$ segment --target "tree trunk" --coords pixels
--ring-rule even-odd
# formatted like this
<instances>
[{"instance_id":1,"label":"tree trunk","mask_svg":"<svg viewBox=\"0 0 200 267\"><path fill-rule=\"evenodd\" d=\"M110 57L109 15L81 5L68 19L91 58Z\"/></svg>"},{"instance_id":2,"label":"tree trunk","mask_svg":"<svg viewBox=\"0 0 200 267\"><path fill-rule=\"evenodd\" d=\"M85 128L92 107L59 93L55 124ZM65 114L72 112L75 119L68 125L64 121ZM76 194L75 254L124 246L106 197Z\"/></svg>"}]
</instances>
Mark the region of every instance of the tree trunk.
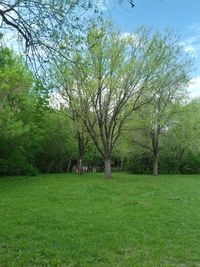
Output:
<instances>
[{"instance_id":1,"label":"tree trunk","mask_svg":"<svg viewBox=\"0 0 200 267\"><path fill-rule=\"evenodd\" d=\"M120 171L124 171L124 158L121 158L120 163Z\"/></svg>"},{"instance_id":2,"label":"tree trunk","mask_svg":"<svg viewBox=\"0 0 200 267\"><path fill-rule=\"evenodd\" d=\"M155 133L155 131L153 131L151 135L152 141L153 157L153 175L156 176L158 175L158 162L159 146L159 136L160 132L158 128Z\"/></svg>"},{"instance_id":3,"label":"tree trunk","mask_svg":"<svg viewBox=\"0 0 200 267\"><path fill-rule=\"evenodd\" d=\"M81 176L83 173L83 162L82 158L79 158L78 161L78 172Z\"/></svg>"},{"instance_id":4,"label":"tree trunk","mask_svg":"<svg viewBox=\"0 0 200 267\"><path fill-rule=\"evenodd\" d=\"M179 154L179 160L180 164L178 169L179 169L180 174L183 174L184 165L183 161L184 151L185 153L185 148L181 149L181 150Z\"/></svg>"},{"instance_id":5,"label":"tree trunk","mask_svg":"<svg viewBox=\"0 0 200 267\"><path fill-rule=\"evenodd\" d=\"M84 147L84 143L82 133L81 134L78 130L77 134L78 138L78 155L79 153L78 162L78 172L81 176L83 173L83 161Z\"/></svg>"},{"instance_id":6,"label":"tree trunk","mask_svg":"<svg viewBox=\"0 0 200 267\"><path fill-rule=\"evenodd\" d=\"M178 169L179 169L179 173L182 174L183 174L183 165L181 164Z\"/></svg>"},{"instance_id":7,"label":"tree trunk","mask_svg":"<svg viewBox=\"0 0 200 267\"><path fill-rule=\"evenodd\" d=\"M158 175L158 153L156 153L155 155L154 153L153 160L153 175L156 176Z\"/></svg>"},{"instance_id":8,"label":"tree trunk","mask_svg":"<svg viewBox=\"0 0 200 267\"><path fill-rule=\"evenodd\" d=\"M71 157L68 163L67 170L68 173L70 171L71 161Z\"/></svg>"},{"instance_id":9,"label":"tree trunk","mask_svg":"<svg viewBox=\"0 0 200 267\"><path fill-rule=\"evenodd\" d=\"M111 159L107 157L105 157L104 161L105 173L105 177L109 179L110 178L112 178L111 167Z\"/></svg>"}]
</instances>

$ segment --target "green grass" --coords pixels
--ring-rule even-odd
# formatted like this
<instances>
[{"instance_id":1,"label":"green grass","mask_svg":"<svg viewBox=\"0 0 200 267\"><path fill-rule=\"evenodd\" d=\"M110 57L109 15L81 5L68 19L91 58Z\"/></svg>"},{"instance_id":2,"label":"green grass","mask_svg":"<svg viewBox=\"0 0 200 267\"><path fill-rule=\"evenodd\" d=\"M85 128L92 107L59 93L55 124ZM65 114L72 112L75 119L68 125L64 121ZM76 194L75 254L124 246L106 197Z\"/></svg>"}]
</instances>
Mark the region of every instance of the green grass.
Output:
<instances>
[{"instance_id":1,"label":"green grass","mask_svg":"<svg viewBox=\"0 0 200 267\"><path fill-rule=\"evenodd\" d=\"M141 267L146 266L153 267L164 266L168 267L172 266L185 267L200 266L200 176L169 176L165 175L157 177L149 176L141 176L125 174L114 174L113 180L105 180L102 174L87 174L81 177L74 174L41 175L36 177L0 177L0 267L17 266L66 266L75 267L99 266L130 267L134 266Z\"/></svg>"}]
</instances>

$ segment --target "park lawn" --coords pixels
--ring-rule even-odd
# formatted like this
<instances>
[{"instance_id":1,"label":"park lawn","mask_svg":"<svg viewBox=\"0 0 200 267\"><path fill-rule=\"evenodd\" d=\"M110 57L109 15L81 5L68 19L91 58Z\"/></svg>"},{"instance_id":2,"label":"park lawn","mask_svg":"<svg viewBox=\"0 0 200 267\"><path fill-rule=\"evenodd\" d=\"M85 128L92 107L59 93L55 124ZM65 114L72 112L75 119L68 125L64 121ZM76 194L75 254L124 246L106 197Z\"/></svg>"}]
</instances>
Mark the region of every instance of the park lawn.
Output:
<instances>
[{"instance_id":1,"label":"park lawn","mask_svg":"<svg viewBox=\"0 0 200 267\"><path fill-rule=\"evenodd\" d=\"M99 266L130 267L134 266L141 267L146 266L153 267L164 266L168 267L173 266L185 267L200 266L200 176L194 175L174 175L170 176L164 175L156 177L151 176L116 173L112 180L106 180L102 174L86 174L81 177L75 174L61 174L41 175L34 177L0 177L0 267L21 266L61 266L80 267Z\"/></svg>"}]
</instances>

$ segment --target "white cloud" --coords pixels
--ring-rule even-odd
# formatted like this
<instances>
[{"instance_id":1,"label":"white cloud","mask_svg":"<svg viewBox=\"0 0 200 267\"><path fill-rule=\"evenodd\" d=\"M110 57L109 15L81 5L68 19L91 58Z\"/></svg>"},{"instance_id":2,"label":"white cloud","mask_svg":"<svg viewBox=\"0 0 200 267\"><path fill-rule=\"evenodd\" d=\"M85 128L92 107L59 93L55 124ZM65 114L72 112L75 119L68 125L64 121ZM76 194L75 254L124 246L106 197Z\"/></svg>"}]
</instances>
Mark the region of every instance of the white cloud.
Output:
<instances>
[{"instance_id":1,"label":"white cloud","mask_svg":"<svg viewBox=\"0 0 200 267\"><path fill-rule=\"evenodd\" d=\"M200 24L198 23L194 23L190 25L187 28L192 32L192 36L182 41L181 44L184 48L186 52L190 52L194 57L199 57L200 55Z\"/></svg>"},{"instance_id":2,"label":"white cloud","mask_svg":"<svg viewBox=\"0 0 200 267\"><path fill-rule=\"evenodd\" d=\"M193 53L194 55L195 51L195 47L192 45L184 45L184 48L186 52Z\"/></svg>"},{"instance_id":3,"label":"white cloud","mask_svg":"<svg viewBox=\"0 0 200 267\"><path fill-rule=\"evenodd\" d=\"M199 57L200 53L200 35L196 35L198 36L194 36L189 38L185 40L180 43L184 48L186 52L190 52L193 56L198 57Z\"/></svg>"},{"instance_id":4,"label":"white cloud","mask_svg":"<svg viewBox=\"0 0 200 267\"><path fill-rule=\"evenodd\" d=\"M200 76L196 76L198 77L195 77L192 79L190 84L188 88L189 93L192 98L199 97L200 97Z\"/></svg>"},{"instance_id":5,"label":"white cloud","mask_svg":"<svg viewBox=\"0 0 200 267\"><path fill-rule=\"evenodd\" d=\"M129 32L124 32L122 33L121 34L121 39L125 39L130 38L132 34Z\"/></svg>"},{"instance_id":6,"label":"white cloud","mask_svg":"<svg viewBox=\"0 0 200 267\"><path fill-rule=\"evenodd\" d=\"M128 32L123 32L120 34L120 38L123 40L130 39L134 41L135 41L136 45L137 44L139 40L138 41L138 37L137 34Z\"/></svg>"},{"instance_id":7,"label":"white cloud","mask_svg":"<svg viewBox=\"0 0 200 267\"><path fill-rule=\"evenodd\" d=\"M63 106L67 107L65 106L67 106L67 101L57 92L53 92L50 97L49 102L50 107L55 108L53 109L58 109L58 110Z\"/></svg>"}]
</instances>

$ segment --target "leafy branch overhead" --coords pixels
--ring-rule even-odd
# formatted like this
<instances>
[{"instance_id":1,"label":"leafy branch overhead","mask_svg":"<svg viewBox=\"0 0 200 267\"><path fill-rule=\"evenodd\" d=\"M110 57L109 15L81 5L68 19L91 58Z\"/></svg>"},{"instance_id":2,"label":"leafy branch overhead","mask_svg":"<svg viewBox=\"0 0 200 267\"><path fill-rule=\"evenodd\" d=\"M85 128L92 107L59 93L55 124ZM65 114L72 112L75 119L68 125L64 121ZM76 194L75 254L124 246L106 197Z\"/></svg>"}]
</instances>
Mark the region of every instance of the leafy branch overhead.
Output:
<instances>
[{"instance_id":1,"label":"leafy branch overhead","mask_svg":"<svg viewBox=\"0 0 200 267\"><path fill-rule=\"evenodd\" d=\"M75 1L63 0L5 0L0 2L0 18L1 27L6 35L9 30L15 31L12 34L17 35L17 39L21 43L17 46L22 46L25 54L35 71L50 59L50 55L60 54L69 59L69 53L66 55L66 46L69 51L73 43L71 43L75 36L80 36L80 32L84 32L84 25L86 25L85 21L89 19L92 15L101 11L99 7L99 0L92 1L90 0L79 0ZM65 54L61 52L64 48ZM129 2L133 5L133 1Z\"/></svg>"},{"instance_id":2,"label":"leafy branch overhead","mask_svg":"<svg viewBox=\"0 0 200 267\"><path fill-rule=\"evenodd\" d=\"M49 0L11 0L7 1L0 1L0 9L1 27L6 35L10 29L13 31L13 35L15 35L22 46L27 57L36 70L43 63L49 60L49 54L63 53L61 47L64 39L65 45L70 48L72 38L75 34L74 31L78 35L80 29L84 29L82 25L80 28L80 22L86 11L92 7L91 1L87 1L81 0L77 1Z\"/></svg>"}]
</instances>

